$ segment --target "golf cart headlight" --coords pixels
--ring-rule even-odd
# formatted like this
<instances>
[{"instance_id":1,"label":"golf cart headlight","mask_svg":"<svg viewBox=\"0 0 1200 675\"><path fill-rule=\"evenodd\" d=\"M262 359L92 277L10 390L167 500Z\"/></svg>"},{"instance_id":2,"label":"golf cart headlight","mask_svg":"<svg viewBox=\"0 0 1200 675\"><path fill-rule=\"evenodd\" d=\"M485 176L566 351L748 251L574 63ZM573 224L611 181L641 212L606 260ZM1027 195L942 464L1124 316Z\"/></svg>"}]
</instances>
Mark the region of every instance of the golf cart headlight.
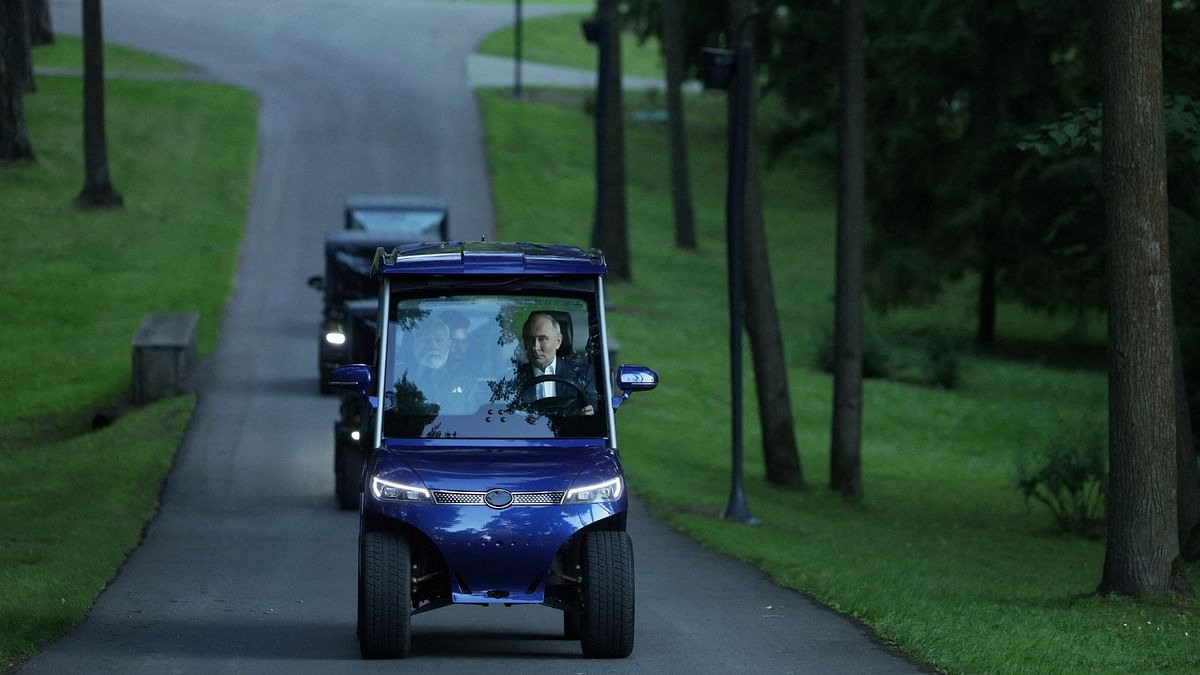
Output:
<instances>
[{"instance_id":1,"label":"golf cart headlight","mask_svg":"<svg viewBox=\"0 0 1200 675\"><path fill-rule=\"evenodd\" d=\"M338 346L343 345L346 341L346 337L344 333L339 330L333 330L325 333L325 341L331 345Z\"/></svg>"},{"instance_id":2,"label":"golf cart headlight","mask_svg":"<svg viewBox=\"0 0 1200 675\"><path fill-rule=\"evenodd\" d=\"M567 492L564 502L568 504L597 503L616 501L621 495L623 491L623 482L621 477L617 477L602 483L572 488Z\"/></svg>"},{"instance_id":3,"label":"golf cart headlight","mask_svg":"<svg viewBox=\"0 0 1200 675\"><path fill-rule=\"evenodd\" d=\"M430 501L430 492L423 487L402 484L384 480L377 477L371 477L371 490L376 499L384 501Z\"/></svg>"}]
</instances>

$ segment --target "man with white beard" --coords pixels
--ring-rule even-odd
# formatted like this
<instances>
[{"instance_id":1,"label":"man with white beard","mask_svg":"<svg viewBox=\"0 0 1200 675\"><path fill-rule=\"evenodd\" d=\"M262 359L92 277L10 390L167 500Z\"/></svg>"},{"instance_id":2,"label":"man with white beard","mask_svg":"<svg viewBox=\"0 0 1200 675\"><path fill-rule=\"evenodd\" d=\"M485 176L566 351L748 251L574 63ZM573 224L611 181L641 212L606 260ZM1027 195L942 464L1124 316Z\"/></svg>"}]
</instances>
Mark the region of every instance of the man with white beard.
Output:
<instances>
[{"instance_id":1,"label":"man with white beard","mask_svg":"<svg viewBox=\"0 0 1200 675\"><path fill-rule=\"evenodd\" d=\"M427 403L436 404L442 414L462 414L473 411L476 406L469 399L470 383L457 368L448 367L452 344L450 328L445 320L435 316L427 319L415 332L414 363L403 372L402 377L418 389Z\"/></svg>"}]
</instances>

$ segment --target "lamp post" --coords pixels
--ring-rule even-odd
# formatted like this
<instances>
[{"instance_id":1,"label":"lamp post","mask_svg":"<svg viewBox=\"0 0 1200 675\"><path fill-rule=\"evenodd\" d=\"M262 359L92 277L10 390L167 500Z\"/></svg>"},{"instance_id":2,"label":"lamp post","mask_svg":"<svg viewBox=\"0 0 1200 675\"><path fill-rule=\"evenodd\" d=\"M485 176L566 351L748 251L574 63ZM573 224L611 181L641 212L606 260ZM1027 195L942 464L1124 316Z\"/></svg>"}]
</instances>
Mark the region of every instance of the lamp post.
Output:
<instances>
[{"instance_id":1,"label":"lamp post","mask_svg":"<svg viewBox=\"0 0 1200 675\"><path fill-rule=\"evenodd\" d=\"M602 243L601 232L604 223L606 196L607 189L605 179L606 164L604 151L606 146L605 123L606 106L608 105L609 40L610 22L606 19L599 16L581 21L581 29L586 41L597 46L598 52L596 99L594 114L595 136L595 156L596 198L591 243L591 248L600 248Z\"/></svg>"},{"instance_id":2,"label":"lamp post","mask_svg":"<svg viewBox=\"0 0 1200 675\"><path fill-rule=\"evenodd\" d=\"M749 142L749 117L753 70L753 50L744 33L751 20L774 9L775 2L764 8L756 8L739 22L735 31L735 50L707 48L702 52L705 88L729 91L732 85L734 100L733 128L729 156L726 211L727 229L727 264L729 299L732 434L731 443L732 463L730 496L722 518L742 523L755 524L760 522L751 513L744 489L743 468L744 459L742 413L742 338L744 318L744 257L743 253Z\"/></svg>"}]
</instances>

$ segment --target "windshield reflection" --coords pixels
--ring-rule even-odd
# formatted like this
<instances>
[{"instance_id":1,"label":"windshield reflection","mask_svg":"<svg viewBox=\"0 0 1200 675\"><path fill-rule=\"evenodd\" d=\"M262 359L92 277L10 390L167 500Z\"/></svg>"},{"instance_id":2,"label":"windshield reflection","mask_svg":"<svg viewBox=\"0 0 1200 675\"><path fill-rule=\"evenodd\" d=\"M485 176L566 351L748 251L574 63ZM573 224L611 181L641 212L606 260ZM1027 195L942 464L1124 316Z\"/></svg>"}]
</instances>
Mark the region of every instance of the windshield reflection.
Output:
<instances>
[{"instance_id":1,"label":"windshield reflection","mask_svg":"<svg viewBox=\"0 0 1200 675\"><path fill-rule=\"evenodd\" d=\"M384 397L384 436L397 438L607 438L606 419L597 403L600 364L595 316L585 299L562 297L471 295L430 298L407 298L397 301L389 329L388 390Z\"/></svg>"}]
</instances>

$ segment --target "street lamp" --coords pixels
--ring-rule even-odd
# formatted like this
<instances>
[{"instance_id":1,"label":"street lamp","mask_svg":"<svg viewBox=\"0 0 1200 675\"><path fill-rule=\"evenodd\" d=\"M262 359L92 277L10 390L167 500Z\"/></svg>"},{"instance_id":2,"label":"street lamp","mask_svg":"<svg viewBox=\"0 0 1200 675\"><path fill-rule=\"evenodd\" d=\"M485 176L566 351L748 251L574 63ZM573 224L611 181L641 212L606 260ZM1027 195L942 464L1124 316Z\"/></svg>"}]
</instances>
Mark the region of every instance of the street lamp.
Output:
<instances>
[{"instance_id":1,"label":"street lamp","mask_svg":"<svg viewBox=\"0 0 1200 675\"><path fill-rule=\"evenodd\" d=\"M753 64L753 48L746 39L745 29L752 19L772 11L776 3L771 3L765 8L756 8L738 23L735 33L735 50L707 48L702 51L704 84L706 88L728 91L732 85L734 101L733 129L728 171L726 219L727 223L727 263L729 303L731 380L732 453L731 490L723 519L756 525L759 521L751 513L745 493L743 475L742 410L742 356L744 257L743 252L749 134L749 117Z\"/></svg>"}]
</instances>

